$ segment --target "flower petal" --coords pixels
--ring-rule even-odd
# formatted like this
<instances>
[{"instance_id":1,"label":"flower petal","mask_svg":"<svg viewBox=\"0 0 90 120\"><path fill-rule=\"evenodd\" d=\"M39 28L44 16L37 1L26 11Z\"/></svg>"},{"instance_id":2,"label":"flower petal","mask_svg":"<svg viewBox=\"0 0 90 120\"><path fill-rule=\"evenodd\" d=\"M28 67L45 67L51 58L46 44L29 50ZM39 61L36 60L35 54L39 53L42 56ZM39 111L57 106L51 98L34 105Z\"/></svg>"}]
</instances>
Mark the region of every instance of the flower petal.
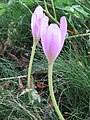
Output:
<instances>
[{"instance_id":1,"label":"flower petal","mask_svg":"<svg viewBox=\"0 0 90 120\"><path fill-rule=\"evenodd\" d=\"M31 21L31 27L33 36L35 37L37 32L36 21L37 21L36 16L35 14L32 14Z\"/></svg>"},{"instance_id":2,"label":"flower petal","mask_svg":"<svg viewBox=\"0 0 90 120\"><path fill-rule=\"evenodd\" d=\"M43 33L44 35L46 31L48 26L49 19L45 14L43 18L42 17L41 29L40 31L41 37L44 36Z\"/></svg>"},{"instance_id":3,"label":"flower petal","mask_svg":"<svg viewBox=\"0 0 90 120\"><path fill-rule=\"evenodd\" d=\"M60 52L60 47L61 39L61 35L60 28L55 24L51 24L47 29L47 30L44 37L43 36L42 43L43 49L46 56L49 62L51 62L55 61L55 60L59 54Z\"/></svg>"},{"instance_id":4,"label":"flower petal","mask_svg":"<svg viewBox=\"0 0 90 120\"><path fill-rule=\"evenodd\" d=\"M35 14L37 15L37 19L40 19L43 15L43 8L40 6L39 6L35 9L34 14Z\"/></svg>"},{"instance_id":5,"label":"flower petal","mask_svg":"<svg viewBox=\"0 0 90 120\"><path fill-rule=\"evenodd\" d=\"M41 6L38 6L35 10L33 14L32 13L31 22L31 27L32 33L34 40L39 40L41 36L40 35L41 24L43 16L44 16L43 9Z\"/></svg>"},{"instance_id":6,"label":"flower petal","mask_svg":"<svg viewBox=\"0 0 90 120\"><path fill-rule=\"evenodd\" d=\"M62 17L61 17L60 21L60 25L61 37L61 45L63 48L64 40L65 42L65 38L67 31L67 21L65 16L64 16Z\"/></svg>"}]
</instances>

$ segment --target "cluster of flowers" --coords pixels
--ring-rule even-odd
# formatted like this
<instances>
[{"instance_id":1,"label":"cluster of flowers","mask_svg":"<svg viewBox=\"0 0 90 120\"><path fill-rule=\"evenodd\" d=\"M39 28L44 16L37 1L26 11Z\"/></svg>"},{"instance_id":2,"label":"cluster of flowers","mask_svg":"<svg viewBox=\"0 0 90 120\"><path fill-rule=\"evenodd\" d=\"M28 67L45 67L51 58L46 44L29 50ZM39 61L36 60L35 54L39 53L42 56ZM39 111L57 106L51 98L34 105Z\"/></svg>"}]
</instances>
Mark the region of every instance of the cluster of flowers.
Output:
<instances>
[{"instance_id":1,"label":"cluster of flowers","mask_svg":"<svg viewBox=\"0 0 90 120\"><path fill-rule=\"evenodd\" d=\"M41 38L42 47L48 61L49 62L54 62L57 57L62 49L65 39L65 38L67 31L67 21L65 17L66 16L62 16L60 19L60 27L56 24L54 23L49 25L48 22L49 24L49 19L43 12L43 8L40 6L38 6L35 10L33 14L32 13L31 24L32 34L35 41L39 41Z\"/></svg>"},{"instance_id":2,"label":"cluster of flowers","mask_svg":"<svg viewBox=\"0 0 90 120\"><path fill-rule=\"evenodd\" d=\"M44 14L43 9L41 6L38 6L35 10L33 14L32 13L31 23L31 27L33 38L33 44L31 56L28 72L28 88L30 88L30 78L32 66L34 56L35 52L35 49L38 41L41 39L42 47L48 61L48 79L49 89L52 101L55 109L60 119L60 120L64 120L63 116L60 111L58 107L57 103L55 99L53 88L52 79L52 71L54 62L58 56L60 52L62 49L65 39L65 38L67 31L67 21L64 15L62 18L61 16L60 21L60 27L56 24L54 23L49 25L49 18Z\"/></svg>"}]
</instances>

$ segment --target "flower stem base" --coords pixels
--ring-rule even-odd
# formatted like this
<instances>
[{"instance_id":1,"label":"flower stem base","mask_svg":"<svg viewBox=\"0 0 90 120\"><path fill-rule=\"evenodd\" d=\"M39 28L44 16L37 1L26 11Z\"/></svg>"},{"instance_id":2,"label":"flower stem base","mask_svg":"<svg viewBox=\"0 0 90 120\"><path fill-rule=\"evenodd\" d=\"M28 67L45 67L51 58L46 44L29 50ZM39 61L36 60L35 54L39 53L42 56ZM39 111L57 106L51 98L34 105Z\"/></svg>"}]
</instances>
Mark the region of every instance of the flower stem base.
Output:
<instances>
[{"instance_id":1,"label":"flower stem base","mask_svg":"<svg viewBox=\"0 0 90 120\"><path fill-rule=\"evenodd\" d=\"M49 87L50 95L53 103L54 109L55 107L56 112L58 115L60 120L65 120L63 116L58 107L57 103L55 99L53 88L52 77L53 63L49 63L48 66L48 79Z\"/></svg>"}]
</instances>

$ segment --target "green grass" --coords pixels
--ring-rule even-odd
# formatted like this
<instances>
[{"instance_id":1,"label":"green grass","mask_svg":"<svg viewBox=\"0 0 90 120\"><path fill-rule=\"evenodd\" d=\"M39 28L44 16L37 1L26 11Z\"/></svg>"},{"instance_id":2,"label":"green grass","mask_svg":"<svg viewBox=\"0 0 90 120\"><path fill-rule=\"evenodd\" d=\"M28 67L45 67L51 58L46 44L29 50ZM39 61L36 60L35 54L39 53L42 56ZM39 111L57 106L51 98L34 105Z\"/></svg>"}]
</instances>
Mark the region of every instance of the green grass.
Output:
<instances>
[{"instance_id":1,"label":"green grass","mask_svg":"<svg viewBox=\"0 0 90 120\"><path fill-rule=\"evenodd\" d=\"M27 7L17 2L17 1L5 10L7 11L0 16L0 41L2 41L3 46L7 48L4 54L0 55L0 120L58 120L58 117L54 109L50 98L47 81L47 70L48 64L41 47L41 43L38 43L33 65L32 74L32 79L36 87L34 93L33 92L34 97L29 101L27 93L21 96L19 95L22 93L22 89L20 89L18 76L25 75L27 74L29 58L30 57L32 42L32 37L31 33L30 24L31 15L30 10L33 12L38 3L44 7L43 3L42 1L36 2L31 0L29 4L28 1L24 1ZM70 39L66 38L66 41L63 49L60 55L56 61L55 61L53 73L53 81L55 96L59 106L66 120L90 120L90 36L85 36L83 37L75 37ZM68 21L68 29L75 34L82 34L90 32L90 19L89 0L85 0L80 2L75 1L67 0L60 2L56 0L55 5L58 21L59 21L60 16L65 15ZM46 88L41 89L37 87L37 84L41 82L45 82ZM21 79L25 90L27 82L27 77ZM78 12L75 8L74 12L70 11L70 7L75 5L80 5L80 7L77 6ZM52 8L49 1L47 4L51 14L52 14ZM13 58L9 56L9 53L16 56L18 60L13 60ZM35 99L36 97L41 99L40 103ZM69 31L68 36L73 36ZM78 11L84 10L83 14ZM11 39L8 44L7 38ZM10 77L18 77L16 78L10 79ZM38 94L34 94L37 90ZM54 22L51 20L50 18L50 22ZM32 104L33 100L35 102ZM8 79L1 79L6 78Z\"/></svg>"}]
</instances>

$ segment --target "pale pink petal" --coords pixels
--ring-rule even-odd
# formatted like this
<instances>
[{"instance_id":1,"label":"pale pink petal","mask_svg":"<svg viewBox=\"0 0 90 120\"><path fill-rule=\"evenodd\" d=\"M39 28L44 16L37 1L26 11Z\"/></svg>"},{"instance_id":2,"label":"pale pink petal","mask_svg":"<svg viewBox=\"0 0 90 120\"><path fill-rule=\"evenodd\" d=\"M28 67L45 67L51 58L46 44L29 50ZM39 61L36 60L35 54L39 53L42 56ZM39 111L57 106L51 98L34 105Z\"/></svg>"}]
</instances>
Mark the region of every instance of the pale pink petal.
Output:
<instances>
[{"instance_id":1,"label":"pale pink petal","mask_svg":"<svg viewBox=\"0 0 90 120\"><path fill-rule=\"evenodd\" d=\"M35 37L37 32L36 21L37 21L36 16L35 14L32 14L31 21L31 27L33 36Z\"/></svg>"},{"instance_id":2,"label":"pale pink petal","mask_svg":"<svg viewBox=\"0 0 90 120\"><path fill-rule=\"evenodd\" d=\"M52 62L56 59L60 52L60 47L61 39L61 35L60 28L55 24L51 24L47 29L46 33L45 34L45 35L42 40L41 40L44 52L49 62Z\"/></svg>"},{"instance_id":3,"label":"pale pink petal","mask_svg":"<svg viewBox=\"0 0 90 120\"><path fill-rule=\"evenodd\" d=\"M34 13L37 15L37 19L40 19L43 15L43 8L40 6L39 6L35 9Z\"/></svg>"},{"instance_id":4,"label":"pale pink petal","mask_svg":"<svg viewBox=\"0 0 90 120\"><path fill-rule=\"evenodd\" d=\"M33 27L36 22L36 16L33 12L31 19L31 28L33 28Z\"/></svg>"},{"instance_id":5,"label":"pale pink petal","mask_svg":"<svg viewBox=\"0 0 90 120\"><path fill-rule=\"evenodd\" d=\"M31 22L31 27L33 38L36 40L40 40L41 36L40 35L41 24L43 16L44 16L43 9L41 6L38 6L35 10L33 14L32 13Z\"/></svg>"},{"instance_id":6,"label":"pale pink petal","mask_svg":"<svg viewBox=\"0 0 90 120\"><path fill-rule=\"evenodd\" d=\"M45 14L44 17L42 19L41 28L40 33L42 38L42 34L44 37L43 33L44 35L48 26L49 19Z\"/></svg>"},{"instance_id":7,"label":"pale pink petal","mask_svg":"<svg viewBox=\"0 0 90 120\"><path fill-rule=\"evenodd\" d=\"M62 49L65 39L65 38L67 31L67 21L65 16L61 17L60 21L60 25L61 37L61 47L62 45L61 49Z\"/></svg>"},{"instance_id":8,"label":"pale pink petal","mask_svg":"<svg viewBox=\"0 0 90 120\"><path fill-rule=\"evenodd\" d=\"M37 28L38 28L37 31L36 36L37 34L37 39L40 39L41 37L40 33L42 20L43 16L40 20L39 18L36 24Z\"/></svg>"}]
</instances>

